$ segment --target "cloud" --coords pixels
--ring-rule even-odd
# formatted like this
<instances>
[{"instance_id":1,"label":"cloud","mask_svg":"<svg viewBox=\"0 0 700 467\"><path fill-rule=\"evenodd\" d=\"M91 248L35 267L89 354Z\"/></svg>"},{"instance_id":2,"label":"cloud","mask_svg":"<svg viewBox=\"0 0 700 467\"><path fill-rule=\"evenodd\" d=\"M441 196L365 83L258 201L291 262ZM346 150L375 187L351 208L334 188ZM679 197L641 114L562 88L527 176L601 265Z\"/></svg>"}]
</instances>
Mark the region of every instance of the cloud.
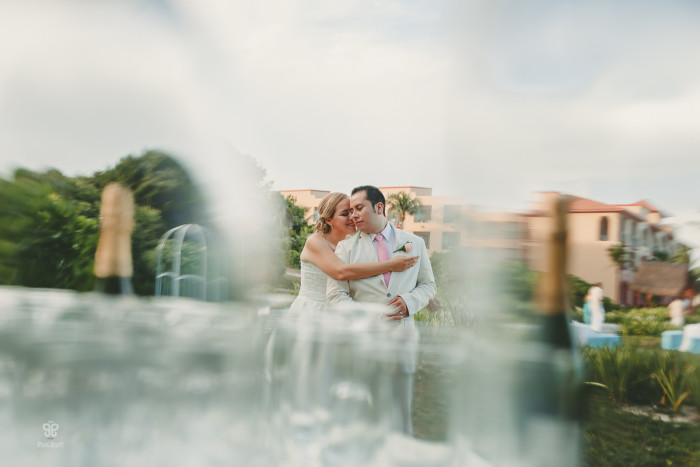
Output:
<instances>
[{"instance_id":1,"label":"cloud","mask_svg":"<svg viewBox=\"0 0 700 467\"><path fill-rule=\"evenodd\" d=\"M535 189L558 189L613 203L649 198L673 211L697 209L698 184L687 183L685 196L665 180L690 181L688 174L700 169L695 152L700 134L692 114L700 99L700 60L696 60L698 6L691 2L671 2L661 6L651 2L505 2L315 1L271 2L211 1L95 2L35 1L0 5L0 41L17 45L0 52L0 127L6 136L0 143L0 156L24 165L51 164L69 172L99 169L148 146L172 148L202 164L208 159L204 147L224 141L258 160L278 189L314 188L346 191L357 184L432 186L438 194L465 195L476 204L523 208Z\"/></svg>"},{"instance_id":2,"label":"cloud","mask_svg":"<svg viewBox=\"0 0 700 467\"><path fill-rule=\"evenodd\" d=\"M628 201L607 197L622 194L645 197L684 210L697 209L698 190L693 183L685 186L693 194L665 197L666 180L686 181L685 171L699 171L700 163L695 154L700 136L697 119L690 118L699 99L700 69L695 45L700 39L700 32L694 25L699 13L696 6L679 2L662 6L650 3L608 2L495 2L489 6L467 8L464 17L471 18L462 36L460 71L452 89L455 103L451 110L450 146L451 186L464 188L470 199L523 208L527 192L534 187L571 192L587 185L588 196L610 203Z\"/></svg>"},{"instance_id":3,"label":"cloud","mask_svg":"<svg viewBox=\"0 0 700 467\"><path fill-rule=\"evenodd\" d=\"M84 167L83 173L115 163L119 158L150 146L189 148L202 111L199 102L202 93L196 81L194 64L182 41L169 25L145 12L108 3L86 5L82 2L28 2L11 8L4 4L2 42L16 44L14 52L4 57L0 93L0 126L6 136L0 144L0 154L30 166L51 165L72 172ZM102 163L95 167L94 159Z\"/></svg>"}]
</instances>

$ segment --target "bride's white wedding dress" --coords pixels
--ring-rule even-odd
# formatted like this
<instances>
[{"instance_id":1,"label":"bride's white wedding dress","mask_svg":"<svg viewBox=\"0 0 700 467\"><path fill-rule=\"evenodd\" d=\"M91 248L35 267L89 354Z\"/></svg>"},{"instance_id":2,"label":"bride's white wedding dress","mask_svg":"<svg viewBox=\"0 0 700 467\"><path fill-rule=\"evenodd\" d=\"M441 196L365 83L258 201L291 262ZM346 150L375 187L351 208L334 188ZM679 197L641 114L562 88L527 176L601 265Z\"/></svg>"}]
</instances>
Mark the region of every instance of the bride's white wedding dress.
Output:
<instances>
[{"instance_id":1,"label":"bride's white wedding dress","mask_svg":"<svg viewBox=\"0 0 700 467\"><path fill-rule=\"evenodd\" d=\"M326 305L326 289L328 276L312 263L301 261L301 284L299 294L290 307L289 312L303 314L315 314L323 311Z\"/></svg>"}]
</instances>

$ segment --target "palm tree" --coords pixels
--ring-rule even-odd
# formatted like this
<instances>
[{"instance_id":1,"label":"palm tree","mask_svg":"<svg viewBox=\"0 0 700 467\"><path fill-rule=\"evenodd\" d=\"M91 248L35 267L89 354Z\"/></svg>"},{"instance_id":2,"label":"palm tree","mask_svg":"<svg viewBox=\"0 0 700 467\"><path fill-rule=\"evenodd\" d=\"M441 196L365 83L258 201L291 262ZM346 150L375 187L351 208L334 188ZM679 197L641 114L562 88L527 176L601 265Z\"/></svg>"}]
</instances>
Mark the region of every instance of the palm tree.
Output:
<instances>
[{"instance_id":1,"label":"palm tree","mask_svg":"<svg viewBox=\"0 0 700 467\"><path fill-rule=\"evenodd\" d=\"M689 247L683 246L680 250L674 253L669 259L670 262L683 263L690 263L690 253L691 249Z\"/></svg>"},{"instance_id":2,"label":"palm tree","mask_svg":"<svg viewBox=\"0 0 700 467\"><path fill-rule=\"evenodd\" d=\"M414 215L422 209L422 204L420 200L412 197L410 194L404 192L400 192L389 195L387 199L387 204L399 219L398 226L402 228L406 217L409 214Z\"/></svg>"}]
</instances>

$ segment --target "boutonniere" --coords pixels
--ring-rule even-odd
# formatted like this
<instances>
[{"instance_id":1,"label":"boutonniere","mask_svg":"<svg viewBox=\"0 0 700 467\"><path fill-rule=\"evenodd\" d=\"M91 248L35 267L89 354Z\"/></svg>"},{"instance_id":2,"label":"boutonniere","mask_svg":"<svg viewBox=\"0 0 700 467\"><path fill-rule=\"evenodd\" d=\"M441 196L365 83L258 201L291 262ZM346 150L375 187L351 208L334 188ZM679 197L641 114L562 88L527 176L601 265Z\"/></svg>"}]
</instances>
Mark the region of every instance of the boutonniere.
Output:
<instances>
[{"instance_id":1,"label":"boutonniere","mask_svg":"<svg viewBox=\"0 0 700 467\"><path fill-rule=\"evenodd\" d=\"M393 251L393 253L402 252L410 253L412 251L413 247L413 246L412 242L407 242L397 249Z\"/></svg>"}]
</instances>

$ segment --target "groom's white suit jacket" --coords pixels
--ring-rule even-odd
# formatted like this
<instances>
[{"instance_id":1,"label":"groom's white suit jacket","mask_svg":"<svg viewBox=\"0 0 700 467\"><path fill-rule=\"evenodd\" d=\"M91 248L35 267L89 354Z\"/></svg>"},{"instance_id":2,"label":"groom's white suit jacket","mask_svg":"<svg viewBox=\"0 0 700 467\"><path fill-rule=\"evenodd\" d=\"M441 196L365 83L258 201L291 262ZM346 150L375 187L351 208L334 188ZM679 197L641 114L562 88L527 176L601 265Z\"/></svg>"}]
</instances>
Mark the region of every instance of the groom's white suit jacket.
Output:
<instances>
[{"instance_id":1,"label":"groom's white suit jacket","mask_svg":"<svg viewBox=\"0 0 700 467\"><path fill-rule=\"evenodd\" d=\"M395 240L394 251L409 241L413 243L413 251L409 253L397 252L392 255L401 255L420 256L418 263L411 268L400 272L392 272L388 286L384 282L383 275L379 275L357 280L347 281L338 281L328 277L326 298L328 303L336 303L353 300L359 302L366 302L386 304L394 297L398 295L404 299L410 316L399 321L402 326L415 327L413 315L426 306L436 293L436 284L425 244L422 238L399 229L391 224ZM358 231L355 235L338 243L335 252L338 257L346 264L355 263L369 263L378 261L376 251L369 234Z\"/></svg>"}]
</instances>

